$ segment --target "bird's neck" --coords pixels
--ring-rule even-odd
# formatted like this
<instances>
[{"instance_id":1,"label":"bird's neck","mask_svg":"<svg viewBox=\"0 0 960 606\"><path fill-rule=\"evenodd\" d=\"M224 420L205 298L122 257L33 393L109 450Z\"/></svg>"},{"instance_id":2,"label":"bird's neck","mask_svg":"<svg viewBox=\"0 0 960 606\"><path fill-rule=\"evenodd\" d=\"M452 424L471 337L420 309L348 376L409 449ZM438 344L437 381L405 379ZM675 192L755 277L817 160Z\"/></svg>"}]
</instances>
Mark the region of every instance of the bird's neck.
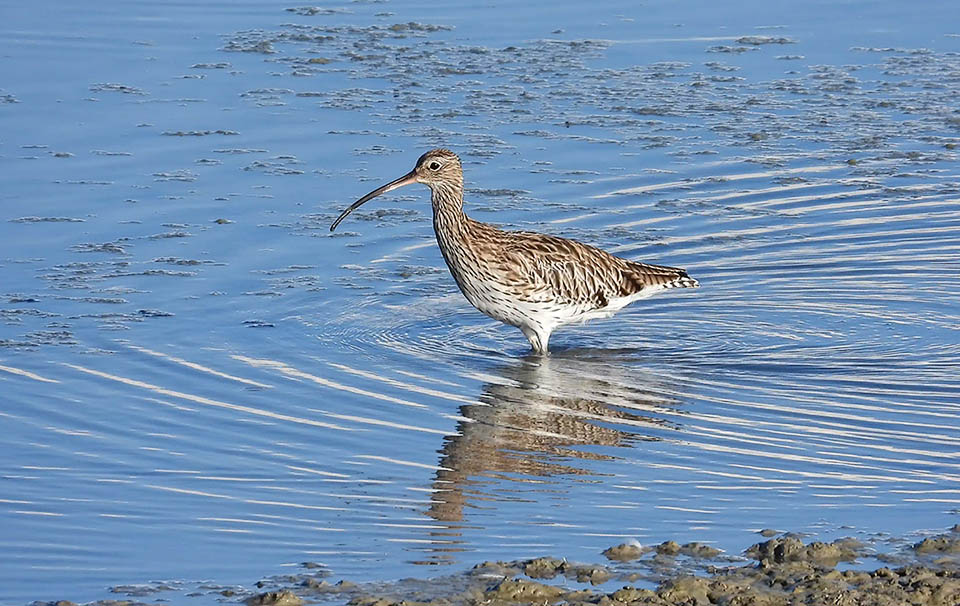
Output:
<instances>
[{"instance_id":1,"label":"bird's neck","mask_svg":"<svg viewBox=\"0 0 960 606\"><path fill-rule=\"evenodd\" d=\"M470 301L468 281L465 277L470 261L476 223L466 216L463 210L463 195L462 182L447 188L442 186L433 188L431 197L433 212L433 225L438 245L446 263L459 287Z\"/></svg>"},{"instance_id":2,"label":"bird's neck","mask_svg":"<svg viewBox=\"0 0 960 606\"><path fill-rule=\"evenodd\" d=\"M458 233L466 224L468 220L463 210L463 191L462 184L438 184L432 187L431 198L435 231L452 234Z\"/></svg>"}]
</instances>

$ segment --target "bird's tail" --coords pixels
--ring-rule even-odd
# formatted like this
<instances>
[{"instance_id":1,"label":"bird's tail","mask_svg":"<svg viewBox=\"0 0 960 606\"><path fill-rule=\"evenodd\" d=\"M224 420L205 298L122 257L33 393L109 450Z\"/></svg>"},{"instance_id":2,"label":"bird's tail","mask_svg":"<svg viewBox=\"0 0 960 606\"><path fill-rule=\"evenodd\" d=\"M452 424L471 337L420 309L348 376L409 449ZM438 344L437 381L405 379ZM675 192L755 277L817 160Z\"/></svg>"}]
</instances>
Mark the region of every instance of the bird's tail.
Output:
<instances>
[{"instance_id":1,"label":"bird's tail","mask_svg":"<svg viewBox=\"0 0 960 606\"><path fill-rule=\"evenodd\" d=\"M685 270L679 270L679 275L674 280L664 285L667 288L694 288L699 287L699 282L695 279L689 276Z\"/></svg>"},{"instance_id":2,"label":"bird's tail","mask_svg":"<svg viewBox=\"0 0 960 606\"><path fill-rule=\"evenodd\" d=\"M641 276L642 281L647 285L665 288L692 288L699 287L699 282L688 275L685 269L644 263L631 262L631 266L634 271Z\"/></svg>"}]
</instances>

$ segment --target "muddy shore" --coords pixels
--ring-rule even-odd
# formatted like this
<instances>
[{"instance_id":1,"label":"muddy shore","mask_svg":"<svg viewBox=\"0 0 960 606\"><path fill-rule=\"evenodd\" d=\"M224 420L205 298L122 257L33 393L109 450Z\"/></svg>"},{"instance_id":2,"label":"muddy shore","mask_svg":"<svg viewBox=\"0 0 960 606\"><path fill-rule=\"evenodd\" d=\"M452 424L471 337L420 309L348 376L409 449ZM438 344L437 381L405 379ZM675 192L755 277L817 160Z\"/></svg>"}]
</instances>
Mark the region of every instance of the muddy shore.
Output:
<instances>
[{"instance_id":1,"label":"muddy shore","mask_svg":"<svg viewBox=\"0 0 960 606\"><path fill-rule=\"evenodd\" d=\"M331 582L331 572L320 564L304 562L297 573L260 580L248 588L201 585L184 596L215 598L216 602L261 606L298 606L315 603L345 604L352 606L554 605L765 606L816 604L871 606L955 606L960 604L960 524L942 534L912 542L889 539L868 543L850 537L829 542L805 542L799 535L761 531L769 539L751 545L740 555L727 555L706 544L668 541L655 545L626 543L610 547L593 563L574 563L558 557L541 557L527 560L482 562L464 573L429 579L404 579L393 583ZM117 586L110 590L126 599L92 601L89 606L133 606L172 600L163 593L185 589L160 583L134 586ZM74 601L33 601L32 606L74 606ZM871 569L864 561L886 564Z\"/></svg>"}]
</instances>

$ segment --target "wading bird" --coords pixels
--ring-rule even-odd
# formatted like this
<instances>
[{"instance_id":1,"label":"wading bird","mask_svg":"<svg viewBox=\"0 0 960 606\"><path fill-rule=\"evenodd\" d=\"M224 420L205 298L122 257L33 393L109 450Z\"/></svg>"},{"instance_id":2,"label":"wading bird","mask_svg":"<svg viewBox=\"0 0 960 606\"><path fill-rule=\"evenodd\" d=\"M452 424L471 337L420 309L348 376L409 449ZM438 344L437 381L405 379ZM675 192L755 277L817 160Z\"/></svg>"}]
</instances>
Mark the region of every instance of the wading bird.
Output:
<instances>
[{"instance_id":1,"label":"wading bird","mask_svg":"<svg viewBox=\"0 0 960 606\"><path fill-rule=\"evenodd\" d=\"M700 286L684 269L629 261L577 241L532 232L506 231L469 218L463 210L463 178L461 162L457 155L447 149L434 149L422 155L409 173L368 193L344 210L329 228L333 232L346 216L372 198L406 185L422 183L431 189L434 228L438 244L449 269L461 291L472 305L490 317L521 329L536 354L547 355L549 337L554 329L565 324L610 316L632 302L670 288Z\"/></svg>"}]
</instances>

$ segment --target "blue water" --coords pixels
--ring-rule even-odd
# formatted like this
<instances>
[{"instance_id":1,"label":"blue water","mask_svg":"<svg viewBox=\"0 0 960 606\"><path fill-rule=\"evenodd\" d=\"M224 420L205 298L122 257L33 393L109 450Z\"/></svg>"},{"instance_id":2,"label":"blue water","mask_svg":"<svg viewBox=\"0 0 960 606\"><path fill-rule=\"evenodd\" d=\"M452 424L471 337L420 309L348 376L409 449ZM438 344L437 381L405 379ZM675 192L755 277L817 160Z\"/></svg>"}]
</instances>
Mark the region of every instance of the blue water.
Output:
<instances>
[{"instance_id":1,"label":"blue water","mask_svg":"<svg viewBox=\"0 0 960 606\"><path fill-rule=\"evenodd\" d=\"M708 3L562 3L514 5L348 2L309 12L283 3L104 3L80 8L62 3L3 3L0 48L0 490L0 604L117 597L110 587L164 580L184 594L204 583L245 586L304 561L322 562L339 578L386 580L465 568L479 561L551 554L589 562L623 539L704 541L736 554L765 527L819 536L924 533L957 523L960 438L960 175L957 170L960 21L954 4L842 3L719 6ZM461 298L434 243L426 188L406 188L364 206L331 235L328 225L352 200L409 170L423 150L448 146L464 159L468 213L481 220L580 239L629 258L685 267L703 286L642 301L609 320L558 330L549 360L529 358L524 336L481 315ZM190 603L213 603L220 595L204 591Z\"/></svg>"}]
</instances>

